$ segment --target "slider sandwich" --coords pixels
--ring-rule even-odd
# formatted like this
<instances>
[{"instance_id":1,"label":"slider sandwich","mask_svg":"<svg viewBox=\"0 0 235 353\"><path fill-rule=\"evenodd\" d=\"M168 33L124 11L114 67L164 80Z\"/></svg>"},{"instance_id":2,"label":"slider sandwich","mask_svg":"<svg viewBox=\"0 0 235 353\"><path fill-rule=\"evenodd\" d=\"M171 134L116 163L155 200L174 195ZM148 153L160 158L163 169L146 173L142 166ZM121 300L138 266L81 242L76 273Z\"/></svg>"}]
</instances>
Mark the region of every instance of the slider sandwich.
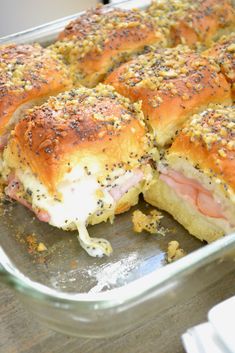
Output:
<instances>
[{"instance_id":1,"label":"slider sandwich","mask_svg":"<svg viewBox=\"0 0 235 353\"><path fill-rule=\"evenodd\" d=\"M162 30L168 41L168 46L174 46L180 44L186 44L193 47L199 42L205 45L210 45L211 41L219 38L223 34L229 33L235 29L235 11L230 0L159 0L154 0L147 10L148 13L155 18L157 28Z\"/></svg>"},{"instance_id":2,"label":"slider sandwich","mask_svg":"<svg viewBox=\"0 0 235 353\"><path fill-rule=\"evenodd\" d=\"M215 43L212 47L203 53L206 56L215 60L220 67L222 72L225 76L228 82L231 84L232 88L233 99L235 99L235 32L230 33L232 34L226 36L222 36L219 41Z\"/></svg>"},{"instance_id":3,"label":"slider sandwich","mask_svg":"<svg viewBox=\"0 0 235 353\"><path fill-rule=\"evenodd\" d=\"M218 106L215 108L210 108L199 114L194 115L190 121L188 121L167 152L164 159L157 165L157 169L155 177L150 187L145 193L144 197L147 202L168 212L193 235L200 239L209 242L213 241L224 235L235 231L235 107Z\"/></svg>"},{"instance_id":4,"label":"slider sandwich","mask_svg":"<svg viewBox=\"0 0 235 353\"><path fill-rule=\"evenodd\" d=\"M157 144L162 147L170 144L174 139L176 134L181 128L184 122L195 113L202 111L210 103L216 103L231 104L231 91L230 86L216 64L212 61L196 53L184 46L178 46L174 48L159 49L140 56L122 65L111 73L107 78L105 82L111 85L121 94L129 98L133 101L142 101L142 110L144 114L146 123L153 134Z\"/></svg>"},{"instance_id":5,"label":"slider sandwich","mask_svg":"<svg viewBox=\"0 0 235 353\"><path fill-rule=\"evenodd\" d=\"M139 194L151 179L151 168L148 163L152 146L150 138L146 131L139 104L132 104L128 99L121 96L111 87L100 84L95 89L80 88L62 93L55 97L50 97L46 103L30 110L22 120L17 123L4 152L4 177L7 184L5 192L8 197L16 200L33 211L40 220L65 230L78 230L81 246L92 256L110 255L112 248L108 241L103 239L90 238L86 228L88 224L94 224L113 219L115 214L124 212L137 203Z\"/></svg>"},{"instance_id":6,"label":"slider sandwich","mask_svg":"<svg viewBox=\"0 0 235 353\"><path fill-rule=\"evenodd\" d=\"M154 21L150 16L145 13L138 10L107 9L100 6L95 9L89 10L75 20L68 24L66 28L60 33L57 41L50 48L63 55L65 61L70 67L73 77L75 85L80 84L89 87L93 87L99 82L103 80L109 71L121 62L126 61L133 55L144 50L146 46L159 42L164 40L164 36L155 28Z\"/></svg>"},{"instance_id":7,"label":"slider sandwich","mask_svg":"<svg viewBox=\"0 0 235 353\"><path fill-rule=\"evenodd\" d=\"M62 91L71 87L71 81L66 67L57 55L48 49L43 48L38 44L28 45L22 45L8 44L0 47L0 151L6 145L9 134L14 125L23 115L24 111L28 108L41 103L47 99L51 95L55 95Z\"/></svg>"}]
</instances>

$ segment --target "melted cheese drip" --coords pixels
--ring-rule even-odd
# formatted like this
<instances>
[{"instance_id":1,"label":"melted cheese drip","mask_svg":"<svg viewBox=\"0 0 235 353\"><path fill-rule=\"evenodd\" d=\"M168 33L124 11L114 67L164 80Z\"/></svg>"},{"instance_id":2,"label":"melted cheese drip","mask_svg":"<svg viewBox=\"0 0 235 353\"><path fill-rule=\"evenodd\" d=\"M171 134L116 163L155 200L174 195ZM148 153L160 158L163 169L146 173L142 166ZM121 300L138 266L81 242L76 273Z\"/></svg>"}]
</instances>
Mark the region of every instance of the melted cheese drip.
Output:
<instances>
[{"instance_id":1,"label":"melted cheese drip","mask_svg":"<svg viewBox=\"0 0 235 353\"><path fill-rule=\"evenodd\" d=\"M76 223L78 231L79 231L79 235L78 239L82 248L91 256L94 257L101 257L105 254L107 256L109 256L112 252L113 251L111 246L109 242L105 239L101 238L90 238L89 234L86 227L84 223Z\"/></svg>"},{"instance_id":2,"label":"melted cheese drip","mask_svg":"<svg viewBox=\"0 0 235 353\"><path fill-rule=\"evenodd\" d=\"M65 229L77 227L79 234L79 241L82 247L87 251L90 256L101 256L105 255L109 256L112 252L112 248L109 242L105 239L91 238L90 237L86 228L86 222L89 216L93 214L99 210L98 200L101 198L97 196L97 191L100 190L100 186L94 176L88 176L78 170L74 173L72 178L70 174L58 187L58 191L62 196L61 201L56 199L51 195L48 192L45 186L31 173L18 171L17 176L24 186L25 190L29 189L32 193L32 207L42 209L48 212L50 216L50 220L49 223L54 226ZM103 195L102 200L105 205L114 208L114 199L109 195L108 191L102 190Z\"/></svg>"}]
</instances>

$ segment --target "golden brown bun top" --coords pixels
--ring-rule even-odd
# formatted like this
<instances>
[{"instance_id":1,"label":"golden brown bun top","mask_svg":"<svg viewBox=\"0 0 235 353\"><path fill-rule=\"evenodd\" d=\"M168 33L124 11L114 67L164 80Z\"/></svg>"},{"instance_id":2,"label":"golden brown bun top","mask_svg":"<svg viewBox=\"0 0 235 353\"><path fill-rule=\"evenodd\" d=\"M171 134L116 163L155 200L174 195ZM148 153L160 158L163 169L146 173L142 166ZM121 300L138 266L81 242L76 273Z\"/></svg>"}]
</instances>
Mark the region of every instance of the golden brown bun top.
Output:
<instances>
[{"instance_id":1,"label":"golden brown bun top","mask_svg":"<svg viewBox=\"0 0 235 353\"><path fill-rule=\"evenodd\" d=\"M7 124L15 110L22 104L28 101L52 94L55 94L71 86L71 82L66 68L58 57L54 53L47 49L42 48L39 44L27 45L19 45L12 44L8 45L4 45L0 47L0 134L2 134L5 126Z\"/></svg>"},{"instance_id":2,"label":"golden brown bun top","mask_svg":"<svg viewBox=\"0 0 235 353\"><path fill-rule=\"evenodd\" d=\"M218 73L219 67L212 61L196 53L184 46L180 46L173 48L159 49L140 56L114 70L107 78L105 82L114 86L117 91L135 101L142 100L142 107L146 120L158 135L167 129L175 128L180 128L183 122L191 115L204 108L206 104L213 102L219 103L231 100L231 94L230 87L221 73ZM164 137L160 139L157 134L157 141L161 145L165 144Z\"/></svg>"},{"instance_id":3,"label":"golden brown bun top","mask_svg":"<svg viewBox=\"0 0 235 353\"><path fill-rule=\"evenodd\" d=\"M207 56L214 58L219 65L221 66L221 70L223 73L231 83L235 83L235 32L234 32L230 34L231 35L221 37L219 41L214 44L210 49L203 53Z\"/></svg>"},{"instance_id":4,"label":"golden brown bun top","mask_svg":"<svg viewBox=\"0 0 235 353\"><path fill-rule=\"evenodd\" d=\"M163 35L155 29L154 20L147 14L138 10L131 10L113 9L108 11L102 7L98 7L88 11L77 19L69 24L59 36L57 42L52 45L53 50L60 53L64 56L66 62L73 65L71 69L73 73L75 83L77 81L88 87L93 87L97 83L103 79L103 77L109 70L120 62L127 61L132 54L143 50L146 45L150 45L163 39Z\"/></svg>"},{"instance_id":5,"label":"golden brown bun top","mask_svg":"<svg viewBox=\"0 0 235 353\"><path fill-rule=\"evenodd\" d=\"M169 155L175 154L180 155L189 160L198 169L203 171L207 170L210 175L224 181L223 185L226 191L229 185L235 192L235 110L234 106L229 107L219 106L218 107L209 109L198 115L194 115L177 137L169 150Z\"/></svg>"},{"instance_id":6,"label":"golden brown bun top","mask_svg":"<svg viewBox=\"0 0 235 353\"><path fill-rule=\"evenodd\" d=\"M8 163L15 168L25 168L28 164L33 172L37 174L39 178L52 192L56 190L56 186L61 180L66 172L70 171L75 165L85 166L92 171L92 164L99 163L99 174L105 176L115 168L124 168L128 170L140 166L142 159L145 159L149 143L139 107L137 104L131 104L129 100L116 93L112 87L101 84L94 89L82 88L76 89L62 93L55 97L50 97L46 103L31 110L27 116L17 124L10 140L8 148L10 151Z\"/></svg>"},{"instance_id":7,"label":"golden brown bun top","mask_svg":"<svg viewBox=\"0 0 235 353\"><path fill-rule=\"evenodd\" d=\"M68 24L64 31L60 33L58 39L61 40L75 39L81 41L78 50L81 54L81 58L96 45L101 51L106 41L109 41L112 46L111 38L113 39L119 37L119 40L125 40L129 35L133 28L138 31L140 37L144 36L145 37L149 36L150 32L154 32L154 23L150 16L136 9L129 10L125 10L117 8L108 11L103 6L97 6L96 8L87 11L75 20Z\"/></svg>"},{"instance_id":8,"label":"golden brown bun top","mask_svg":"<svg viewBox=\"0 0 235 353\"><path fill-rule=\"evenodd\" d=\"M172 44L175 45L181 43L190 45L194 45L198 41L208 44L216 35L216 32L227 27L235 27L235 13L230 0L196 0L192 1L188 0L156 0L149 6L148 13L155 17L157 21L157 25L162 28L166 35L171 38Z\"/></svg>"}]
</instances>

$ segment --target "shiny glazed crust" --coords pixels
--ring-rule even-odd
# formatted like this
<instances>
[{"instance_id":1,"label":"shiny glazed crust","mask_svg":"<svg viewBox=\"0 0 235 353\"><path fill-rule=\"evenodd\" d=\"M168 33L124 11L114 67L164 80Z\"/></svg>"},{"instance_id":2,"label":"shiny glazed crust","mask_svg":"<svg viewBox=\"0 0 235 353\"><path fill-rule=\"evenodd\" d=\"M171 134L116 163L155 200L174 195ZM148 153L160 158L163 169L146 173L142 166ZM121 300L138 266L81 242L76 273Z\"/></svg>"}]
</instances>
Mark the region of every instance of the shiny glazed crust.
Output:
<instances>
[{"instance_id":1,"label":"shiny glazed crust","mask_svg":"<svg viewBox=\"0 0 235 353\"><path fill-rule=\"evenodd\" d=\"M191 121L187 123L167 152L165 157L164 164L171 169L183 168L185 174L191 175L193 169L195 172L195 177L200 174L201 178L207 178L210 185L214 185L213 189L219 191L221 196L223 195L231 205L235 203L235 141L235 107L228 107L219 106L214 109L209 109L202 113L192 117ZM225 234L223 227L211 217L205 216L187 201L182 198L166 183L160 179L157 172L150 187L144 194L145 200L151 204L168 212L192 234L200 239L209 242L213 241Z\"/></svg>"},{"instance_id":2,"label":"shiny glazed crust","mask_svg":"<svg viewBox=\"0 0 235 353\"><path fill-rule=\"evenodd\" d=\"M76 20L70 23L59 36L57 42L51 47L57 52L61 53L64 57L66 62L70 65L73 75L75 84L82 84L88 87L93 87L104 78L109 70L119 63L128 59L130 55L143 50L146 45L150 45L163 39L163 35L154 28L154 22L152 18L146 14L137 10L131 10L127 11L119 9L115 9L108 11L101 7L97 7L96 9L90 10Z\"/></svg>"},{"instance_id":3,"label":"shiny glazed crust","mask_svg":"<svg viewBox=\"0 0 235 353\"><path fill-rule=\"evenodd\" d=\"M235 99L235 32L234 32L230 34L231 35L221 37L219 41L214 44L211 48L204 52L204 55L212 58L217 62L220 67L222 72L225 76L227 80L231 83L232 87L233 95L233 99Z\"/></svg>"},{"instance_id":4,"label":"shiny glazed crust","mask_svg":"<svg viewBox=\"0 0 235 353\"><path fill-rule=\"evenodd\" d=\"M167 159L173 162L177 157L184 156L193 165L200 169L209 176L217 179L217 184L220 180L225 193L230 187L233 192L235 192L235 115L235 107L224 107L220 106L214 109L209 109L202 113L194 116L192 118L177 137L168 152Z\"/></svg>"},{"instance_id":5,"label":"shiny glazed crust","mask_svg":"<svg viewBox=\"0 0 235 353\"><path fill-rule=\"evenodd\" d=\"M62 91L71 87L71 82L67 69L59 58L52 52L48 49L43 49L39 44L29 45L17 45L12 44L8 45L0 46L0 135L4 134L6 127L16 110L22 105L31 101L35 101L44 97L46 98L50 95L55 95Z\"/></svg>"},{"instance_id":6,"label":"shiny glazed crust","mask_svg":"<svg viewBox=\"0 0 235 353\"><path fill-rule=\"evenodd\" d=\"M155 0L146 11L151 15L156 18L156 23L158 27L162 28L171 45L186 44L193 47L197 42L201 42L207 45L209 45L212 40L219 37L225 31L228 33L235 28L235 13L230 0L197 0L193 1L185 0L162 0Z\"/></svg>"},{"instance_id":7,"label":"shiny glazed crust","mask_svg":"<svg viewBox=\"0 0 235 353\"><path fill-rule=\"evenodd\" d=\"M100 179L105 178L116 168L123 168L127 170L138 168L145 159L149 147L144 124L142 120L142 115L137 104L133 105L125 98L116 93L111 87L100 84L94 89L81 88L62 93L55 97L50 97L48 101L40 107L36 107L22 120L15 127L4 155L6 163L11 169L25 169L29 167L32 171L48 189L51 193L55 193L58 183L62 180L64 175L77 165L84 167L88 174L97 174Z\"/></svg>"},{"instance_id":8,"label":"shiny glazed crust","mask_svg":"<svg viewBox=\"0 0 235 353\"><path fill-rule=\"evenodd\" d=\"M129 98L133 101L142 100L142 109L147 123L153 131L157 143L161 146L168 144L173 140L176 133L190 116L203 109L210 103L231 103L231 93L230 86L226 81L216 64L183 46L178 47L158 50L142 55L135 59L121 66L110 74L107 78L105 82L112 85L121 94Z\"/></svg>"}]
</instances>

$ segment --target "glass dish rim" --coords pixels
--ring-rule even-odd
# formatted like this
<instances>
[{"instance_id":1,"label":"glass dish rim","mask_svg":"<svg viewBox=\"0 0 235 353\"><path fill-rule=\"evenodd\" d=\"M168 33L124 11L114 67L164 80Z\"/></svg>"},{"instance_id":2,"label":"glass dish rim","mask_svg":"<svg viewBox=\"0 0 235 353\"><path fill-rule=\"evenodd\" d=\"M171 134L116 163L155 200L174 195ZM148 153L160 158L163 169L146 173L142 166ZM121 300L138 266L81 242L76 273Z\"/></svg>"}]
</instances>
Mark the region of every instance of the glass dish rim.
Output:
<instances>
[{"instance_id":1,"label":"glass dish rim","mask_svg":"<svg viewBox=\"0 0 235 353\"><path fill-rule=\"evenodd\" d=\"M65 26L67 22L71 21L82 15L86 10L80 11L74 14L57 19L25 30L0 37L0 44L2 45L4 44L17 43L20 38L21 43L24 39L32 42L35 40L31 40L31 35L33 39L36 33L38 38L42 34L45 34L49 35L53 34L58 33L59 30ZM104 5L104 6L107 11L112 8L120 7L125 9L126 4L130 9L130 3L135 3L131 8L143 8L147 6L151 3L151 0L120 0L117 2L108 4Z\"/></svg>"},{"instance_id":2,"label":"glass dish rim","mask_svg":"<svg viewBox=\"0 0 235 353\"><path fill-rule=\"evenodd\" d=\"M208 244L201 248L196 250L175 262L171 263L144 276L120 287L98 293L75 293L62 292L31 280L18 270L12 263L0 246L0 277L3 276L8 283L18 291L38 300L47 301L55 300L63 304L79 304L90 305L95 304L99 306L99 310L117 306L123 303L127 304L133 300L137 300L145 295L150 294L161 285L172 279L177 280L180 276L189 271L193 271L219 258L222 253L231 250L231 246L235 248L235 233L223 237L210 244Z\"/></svg>"},{"instance_id":3,"label":"glass dish rim","mask_svg":"<svg viewBox=\"0 0 235 353\"><path fill-rule=\"evenodd\" d=\"M154 271L121 287L98 293L79 293L75 294L62 292L31 280L17 269L0 246L0 277L11 286L23 294L41 301L55 301L63 304L88 305L96 304L98 309L105 309L114 307L124 303L127 304L153 292L157 288L172 279L177 280L180 276L189 271L193 271L205 264L209 263L214 259L218 259L223 252L229 251L230 247L235 248L235 232L222 238L197 250L194 251L183 258L175 262ZM42 25L13 34L8 35L0 38L0 44L5 44L15 42L33 41L32 38L40 38L40 35L48 36L57 33L69 21L73 20L84 12L80 12L75 14L58 19ZM122 0L114 4L104 5L107 9L115 7L124 7L122 6L133 4L131 7L145 7L152 1L148 0Z\"/></svg>"}]
</instances>

